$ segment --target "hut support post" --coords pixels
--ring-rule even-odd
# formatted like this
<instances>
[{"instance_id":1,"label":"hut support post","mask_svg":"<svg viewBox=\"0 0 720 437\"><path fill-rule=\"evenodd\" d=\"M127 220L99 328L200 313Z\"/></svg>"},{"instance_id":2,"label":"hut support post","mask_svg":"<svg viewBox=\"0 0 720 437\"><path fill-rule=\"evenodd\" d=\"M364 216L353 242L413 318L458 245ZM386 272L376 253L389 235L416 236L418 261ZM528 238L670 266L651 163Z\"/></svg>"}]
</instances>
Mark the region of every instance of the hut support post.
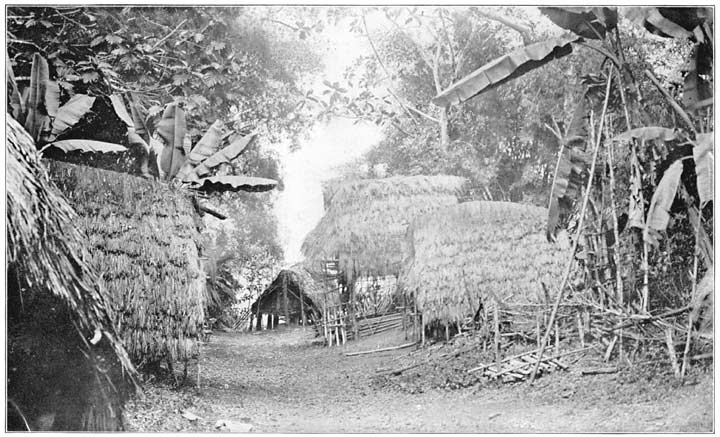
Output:
<instances>
[{"instance_id":1,"label":"hut support post","mask_svg":"<svg viewBox=\"0 0 720 437\"><path fill-rule=\"evenodd\" d=\"M287 275L283 275L283 281L282 279L283 289L283 296L284 314L286 326L290 325L288 302L287 278Z\"/></svg>"},{"instance_id":2,"label":"hut support post","mask_svg":"<svg viewBox=\"0 0 720 437\"><path fill-rule=\"evenodd\" d=\"M299 290L300 299L301 313L301 317L303 328L304 331L306 326L307 322L306 316L304 308L304 296L302 290Z\"/></svg>"},{"instance_id":3,"label":"hut support post","mask_svg":"<svg viewBox=\"0 0 720 437\"><path fill-rule=\"evenodd\" d=\"M421 343L423 347L425 344L425 319L422 315L421 318L421 338L422 340Z\"/></svg>"},{"instance_id":4,"label":"hut support post","mask_svg":"<svg viewBox=\"0 0 720 437\"><path fill-rule=\"evenodd\" d=\"M497 367L499 372L501 360L500 355L500 312L499 307L497 302L495 302L494 309L494 328L495 332L494 339L494 353Z\"/></svg>"},{"instance_id":5,"label":"hut support post","mask_svg":"<svg viewBox=\"0 0 720 437\"><path fill-rule=\"evenodd\" d=\"M403 309L402 326L405 340L409 339L408 338L407 323L406 319L407 315L407 296L405 292L403 292Z\"/></svg>"},{"instance_id":6,"label":"hut support post","mask_svg":"<svg viewBox=\"0 0 720 437\"><path fill-rule=\"evenodd\" d=\"M351 320L353 328L354 338L356 341L359 340L359 331L357 322L356 317L355 309L356 305L355 280L355 275L354 273L353 278L348 285L350 288L350 306L349 313Z\"/></svg>"},{"instance_id":7,"label":"hut support post","mask_svg":"<svg viewBox=\"0 0 720 437\"><path fill-rule=\"evenodd\" d=\"M413 293L413 340L417 342L417 329L418 321L417 304L416 293Z\"/></svg>"}]
</instances>

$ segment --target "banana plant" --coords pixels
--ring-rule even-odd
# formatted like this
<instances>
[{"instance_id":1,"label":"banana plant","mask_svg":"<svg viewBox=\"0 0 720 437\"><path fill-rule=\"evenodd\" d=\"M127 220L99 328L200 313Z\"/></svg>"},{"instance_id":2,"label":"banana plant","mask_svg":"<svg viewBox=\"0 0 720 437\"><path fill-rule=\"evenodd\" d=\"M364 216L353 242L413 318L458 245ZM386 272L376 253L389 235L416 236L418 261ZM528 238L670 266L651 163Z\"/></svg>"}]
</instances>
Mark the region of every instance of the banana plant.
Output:
<instances>
[{"instance_id":1,"label":"banana plant","mask_svg":"<svg viewBox=\"0 0 720 437\"><path fill-rule=\"evenodd\" d=\"M277 180L239 175L217 176L213 174L224 164L228 164L239 157L256 140L256 134L252 133L245 136L240 135L231 131L227 132L221 120L215 121L196 144L192 145L188 134L185 113L180 102L172 102L166 106L160 119L155 124L153 132L149 136L149 145L137 132L150 133L147 124L143 123L142 108L131 98L131 116L125 117L132 140L143 145L149 152L147 166L153 168L153 172L157 172L161 180L183 184L195 189L206 191L269 191L277 185Z\"/></svg>"},{"instance_id":2,"label":"banana plant","mask_svg":"<svg viewBox=\"0 0 720 437\"><path fill-rule=\"evenodd\" d=\"M66 103L60 106L60 92L57 82L50 80L48 63L41 55L36 53L33 57L29 85L22 90L18 84L9 59L6 54L6 68L9 93L9 107L12 116L21 124L34 140L36 145L46 150L50 147L56 147L66 153L72 151L100 153L114 153L123 152L127 150L124 146L100 141L82 140L67 140L56 142L57 138L71 130L81 119L90 113L97 97L80 94L73 95Z\"/></svg>"},{"instance_id":3,"label":"banana plant","mask_svg":"<svg viewBox=\"0 0 720 437\"><path fill-rule=\"evenodd\" d=\"M144 116L138 97L131 93L128 98L130 106L129 113L123 96L115 94L107 97L116 115L127 127L126 142L131 146L143 152L139 154L141 175L148 178L155 174L165 181L174 181L202 191L266 191L274 188L277 184L275 180L243 176L216 176L212 174L222 165L231 162L243 153L254 141L255 134L244 136L225 131L222 121L216 121L193 147L188 136L185 114L179 102L169 103L155 126ZM60 95L58 83L50 79L48 62L37 52L33 57L29 86L21 89L12 69L10 59L6 56L9 106L12 116L22 124L31 135L42 152L53 148L65 153L73 152L94 153L125 153L129 148L119 144L84 139L56 140L68 132L93 110L97 97L81 94L73 95L64 105L59 105Z\"/></svg>"}]
</instances>

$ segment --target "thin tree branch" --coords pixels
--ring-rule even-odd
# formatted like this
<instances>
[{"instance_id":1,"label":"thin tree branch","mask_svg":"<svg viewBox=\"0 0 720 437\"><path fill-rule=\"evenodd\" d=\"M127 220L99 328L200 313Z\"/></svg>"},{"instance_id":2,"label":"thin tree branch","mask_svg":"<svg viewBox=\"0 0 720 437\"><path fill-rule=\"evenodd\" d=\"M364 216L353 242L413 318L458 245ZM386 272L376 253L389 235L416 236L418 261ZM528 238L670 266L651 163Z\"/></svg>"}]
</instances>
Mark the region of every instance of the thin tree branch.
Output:
<instances>
[{"instance_id":1,"label":"thin tree branch","mask_svg":"<svg viewBox=\"0 0 720 437\"><path fill-rule=\"evenodd\" d=\"M500 23L514 30L520 34L522 38L524 45L528 45L531 41L529 28L520 24L513 22L504 17L491 12L482 11L476 8L474 9L477 14L486 18Z\"/></svg>"},{"instance_id":2,"label":"thin tree branch","mask_svg":"<svg viewBox=\"0 0 720 437\"><path fill-rule=\"evenodd\" d=\"M451 61L451 71L455 71L456 67L456 60L455 53L449 33L446 26L444 17L442 9L439 14L441 21L443 29L448 45L448 50L450 55ZM453 80L454 82L454 77Z\"/></svg>"},{"instance_id":3,"label":"thin tree branch","mask_svg":"<svg viewBox=\"0 0 720 437\"><path fill-rule=\"evenodd\" d=\"M188 21L187 19L183 19L179 24L164 37L156 43L153 45L152 49L154 49L158 47L171 36L181 27Z\"/></svg>"},{"instance_id":4,"label":"thin tree branch","mask_svg":"<svg viewBox=\"0 0 720 437\"><path fill-rule=\"evenodd\" d=\"M368 29L364 12L362 15L362 19L366 36L375 56L376 60L380 65L385 73L387 77L391 77L391 75L380 57L378 52L373 42ZM397 96L389 88L385 88L395 99L398 103L403 109L408 114L415 124L419 123L418 122L414 115L410 113Z\"/></svg>"}]
</instances>

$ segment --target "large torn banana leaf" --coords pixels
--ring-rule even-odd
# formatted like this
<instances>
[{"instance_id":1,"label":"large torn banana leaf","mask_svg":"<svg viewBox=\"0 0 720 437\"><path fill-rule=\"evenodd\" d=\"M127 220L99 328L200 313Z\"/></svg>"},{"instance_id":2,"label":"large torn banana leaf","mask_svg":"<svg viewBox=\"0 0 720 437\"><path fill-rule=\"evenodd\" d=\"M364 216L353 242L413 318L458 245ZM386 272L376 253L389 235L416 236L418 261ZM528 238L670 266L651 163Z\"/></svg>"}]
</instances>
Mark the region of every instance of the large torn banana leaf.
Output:
<instances>
[{"instance_id":1,"label":"large torn banana leaf","mask_svg":"<svg viewBox=\"0 0 720 437\"><path fill-rule=\"evenodd\" d=\"M161 119L156 127L156 132L166 141L160 157L160 166L168 181L173 179L185 162L184 139L186 132L186 121L184 112L177 103L171 103L166 108Z\"/></svg>"},{"instance_id":2,"label":"large torn banana leaf","mask_svg":"<svg viewBox=\"0 0 720 437\"><path fill-rule=\"evenodd\" d=\"M56 137L63 133L74 126L89 112L97 98L82 94L76 94L67 102L59 108L52 126L52 136Z\"/></svg>"},{"instance_id":3,"label":"large torn banana leaf","mask_svg":"<svg viewBox=\"0 0 720 437\"><path fill-rule=\"evenodd\" d=\"M43 151L51 147L57 148L65 153L78 151L84 153L118 153L125 152L127 148L118 144L92 140L76 139L67 140L57 141L46 145L41 151Z\"/></svg>"},{"instance_id":4,"label":"large torn banana leaf","mask_svg":"<svg viewBox=\"0 0 720 437\"><path fill-rule=\"evenodd\" d=\"M198 179L194 171L195 167L203 161L216 153L223 140L223 122L217 119L213 124L193 148L186 160L183 166L178 173L177 178L182 181Z\"/></svg>"},{"instance_id":5,"label":"large torn banana leaf","mask_svg":"<svg viewBox=\"0 0 720 437\"><path fill-rule=\"evenodd\" d=\"M591 39L600 39L605 37L606 32L614 29L617 25L618 18L616 9L604 7L540 7L539 10L558 26L571 31L580 36Z\"/></svg>"},{"instance_id":6,"label":"large torn banana leaf","mask_svg":"<svg viewBox=\"0 0 720 437\"><path fill-rule=\"evenodd\" d=\"M698 134L696 141L693 142L693 154L695 165L695 169L697 177L697 188L700 200L701 209L708 201L713 200L714 158L714 132Z\"/></svg>"},{"instance_id":7,"label":"large torn banana leaf","mask_svg":"<svg viewBox=\"0 0 720 437\"><path fill-rule=\"evenodd\" d=\"M223 163L229 163L236 158L247 149L256 137L255 133L242 137L241 137L234 141L228 146L212 155L199 164L195 169L195 174L199 177L209 174L212 169Z\"/></svg>"},{"instance_id":8,"label":"large torn banana leaf","mask_svg":"<svg viewBox=\"0 0 720 437\"><path fill-rule=\"evenodd\" d=\"M668 225L670 216L669 212L674 199L676 195L683 169L682 160L676 160L664 173L653 194L648 212L646 224L646 236L648 241L652 242L656 239L649 233L652 231L665 231Z\"/></svg>"},{"instance_id":9,"label":"large torn banana leaf","mask_svg":"<svg viewBox=\"0 0 720 437\"><path fill-rule=\"evenodd\" d=\"M243 176L215 176L200 179L191 183L191 187L203 191L242 191L259 192L268 191L272 189L277 185L277 181L271 179Z\"/></svg>"},{"instance_id":10,"label":"large torn banana leaf","mask_svg":"<svg viewBox=\"0 0 720 437\"><path fill-rule=\"evenodd\" d=\"M449 106L463 102L485 91L521 76L553 60L567 55L572 52L571 43L581 39L575 35L568 37L558 37L519 48L489 63L468 75L439 94L432 100L435 105L442 106Z\"/></svg>"}]
</instances>

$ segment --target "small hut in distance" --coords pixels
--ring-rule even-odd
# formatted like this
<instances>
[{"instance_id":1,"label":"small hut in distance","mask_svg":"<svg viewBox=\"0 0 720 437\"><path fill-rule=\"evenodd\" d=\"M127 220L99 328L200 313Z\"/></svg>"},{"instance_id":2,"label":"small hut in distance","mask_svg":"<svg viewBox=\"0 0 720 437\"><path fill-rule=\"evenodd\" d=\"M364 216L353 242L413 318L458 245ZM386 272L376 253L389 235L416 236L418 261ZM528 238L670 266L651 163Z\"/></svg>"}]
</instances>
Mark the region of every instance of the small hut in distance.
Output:
<instances>
[{"instance_id":1,"label":"small hut in distance","mask_svg":"<svg viewBox=\"0 0 720 437\"><path fill-rule=\"evenodd\" d=\"M263 315L267 316L267 328L276 328L279 324L280 316L283 316L286 324L303 325L314 323L321 318L322 310L325 304L325 297L320 283L301 265L295 265L285 269L281 270L273 281L263 292L251 306L251 318L250 327L260 330L262 326Z\"/></svg>"}]
</instances>

